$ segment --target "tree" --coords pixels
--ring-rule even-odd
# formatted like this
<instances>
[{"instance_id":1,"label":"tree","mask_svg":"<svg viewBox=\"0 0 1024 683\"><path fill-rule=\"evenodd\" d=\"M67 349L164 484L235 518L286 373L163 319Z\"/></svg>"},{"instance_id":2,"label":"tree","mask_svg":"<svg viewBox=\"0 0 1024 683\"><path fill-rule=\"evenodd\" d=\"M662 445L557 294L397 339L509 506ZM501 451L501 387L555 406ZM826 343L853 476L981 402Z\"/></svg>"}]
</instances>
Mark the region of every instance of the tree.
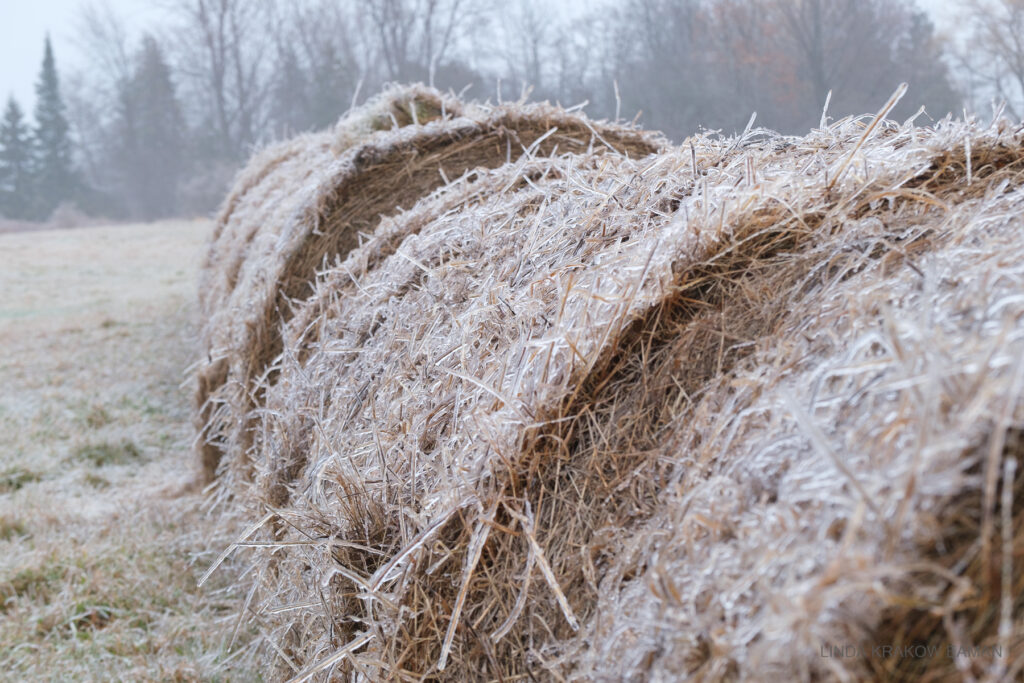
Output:
<instances>
[{"instance_id":1,"label":"tree","mask_svg":"<svg viewBox=\"0 0 1024 683\"><path fill-rule=\"evenodd\" d=\"M30 219L33 204L31 174L32 143L29 130L24 120L21 108L12 96L8 101L0 127L0 215L14 219Z\"/></svg>"},{"instance_id":2,"label":"tree","mask_svg":"<svg viewBox=\"0 0 1024 683\"><path fill-rule=\"evenodd\" d=\"M239 160L245 157L250 146L258 140L267 123L266 106L272 83L272 76L267 66L267 43L271 41L273 0L173 0L171 8L179 23L176 42L178 67L194 107L196 121L208 134L204 136L215 148L208 151L212 157Z\"/></svg>"},{"instance_id":3,"label":"tree","mask_svg":"<svg viewBox=\"0 0 1024 683\"><path fill-rule=\"evenodd\" d=\"M94 0L82 5L75 20L74 43L80 56L79 69L62 74L62 93L74 143L75 170L83 190L75 199L76 205L87 213L114 218L127 218L120 172L114 160L121 141L115 128L121 114L121 94L135 67L136 53L132 48L136 41L127 24L105 0Z\"/></svg>"},{"instance_id":4,"label":"tree","mask_svg":"<svg viewBox=\"0 0 1024 683\"><path fill-rule=\"evenodd\" d=\"M721 0L702 18L706 26L701 38L710 57L709 71L715 75L703 86L711 99L704 113L710 125L736 132L746 125L752 112L757 112L760 121L775 126L792 125L801 119L805 109L813 112L818 106L806 102L807 83L801 71L798 51L792 49L787 39L785 23L778 20L773 7L765 3L751 5L741 0Z\"/></svg>"},{"instance_id":5,"label":"tree","mask_svg":"<svg viewBox=\"0 0 1024 683\"><path fill-rule=\"evenodd\" d=\"M612 47L612 73L620 85L625 112L644 110L645 123L679 139L705 126L729 133L741 131L756 110L759 123L788 132L802 132L818 124L827 94L832 91L829 113L834 116L874 112L903 80L912 88L892 117L907 116L924 103L932 114L941 116L958 105L932 24L909 0L633 0L616 15L619 39L602 41Z\"/></svg>"},{"instance_id":6,"label":"tree","mask_svg":"<svg viewBox=\"0 0 1024 683\"><path fill-rule=\"evenodd\" d=\"M504 30L503 41L506 63L511 76L516 80L537 88L544 88L544 67L549 34L553 29L544 10L533 0L520 0L517 4L510 6L506 9L507 16L501 24Z\"/></svg>"},{"instance_id":7,"label":"tree","mask_svg":"<svg viewBox=\"0 0 1024 683\"><path fill-rule=\"evenodd\" d=\"M281 53L277 65L271 99L271 109L270 114L274 128L275 137L286 137L305 130L311 127L309 95L309 86L305 72L294 49L289 44L281 47Z\"/></svg>"},{"instance_id":8,"label":"tree","mask_svg":"<svg viewBox=\"0 0 1024 683\"><path fill-rule=\"evenodd\" d=\"M173 215L177 208L177 192L183 169L184 123L168 67L159 44L152 36L146 35L132 76L121 88L119 114L115 129L118 146L114 157L126 204L133 217L151 219Z\"/></svg>"},{"instance_id":9,"label":"tree","mask_svg":"<svg viewBox=\"0 0 1024 683\"><path fill-rule=\"evenodd\" d=\"M645 125L660 129L671 135L684 137L696 131L699 125L721 125L708 111L709 105L715 101L712 91L714 80L711 73L711 55L705 41L708 25L701 0L633 0L614 15L618 33L605 42L611 46L612 76L620 86L625 115L642 111Z\"/></svg>"},{"instance_id":10,"label":"tree","mask_svg":"<svg viewBox=\"0 0 1024 683\"><path fill-rule=\"evenodd\" d=\"M895 75L913 86L909 102L924 103L934 118L940 118L947 113L960 111L963 105L963 95L956 89L947 61L944 42L937 36L933 23L925 12L915 10L906 19L906 27L901 40L896 46L894 62L898 65ZM909 108L917 105L911 104L896 108L894 115L909 114Z\"/></svg>"},{"instance_id":11,"label":"tree","mask_svg":"<svg viewBox=\"0 0 1024 683\"><path fill-rule=\"evenodd\" d=\"M1006 103L1008 112L1016 119L1024 118L1024 0L968 0L967 5L967 24L971 33L961 60L969 75L976 106L985 103L979 100L992 97Z\"/></svg>"},{"instance_id":12,"label":"tree","mask_svg":"<svg viewBox=\"0 0 1024 683\"><path fill-rule=\"evenodd\" d=\"M591 46L598 37L569 24L557 12L557 8L537 0L520 0L503 5L495 21L496 40L479 46L477 51L488 52L496 51L501 55L505 68L503 81L513 88L506 88L506 95L516 95L520 87L530 88L535 98L565 101L573 96L560 91L559 84L568 81L573 83L573 90L578 94L584 85L579 79L580 73L568 74L565 67L580 63L572 58L581 46ZM577 40L582 32L586 39L581 43ZM584 58L583 63L592 62Z\"/></svg>"},{"instance_id":13,"label":"tree","mask_svg":"<svg viewBox=\"0 0 1024 683\"><path fill-rule=\"evenodd\" d=\"M947 71L938 49L931 23L909 0L775 0L775 8L783 28L781 49L793 56L802 82L810 85L800 91L803 127L813 125L829 91L834 92L830 108L838 114L859 114L873 110L891 94L901 82L908 82L913 90L892 116L909 115L923 103L941 117L956 105L957 98L950 83Z\"/></svg>"},{"instance_id":14,"label":"tree","mask_svg":"<svg viewBox=\"0 0 1024 683\"><path fill-rule=\"evenodd\" d=\"M47 218L60 203L72 198L79 190L72 166L72 148L64 105L60 92L59 81L50 40L48 36L45 41L44 57L36 89L35 123L35 197L37 202L32 215L40 219Z\"/></svg>"},{"instance_id":15,"label":"tree","mask_svg":"<svg viewBox=\"0 0 1024 683\"><path fill-rule=\"evenodd\" d=\"M350 73L344 60L332 42L321 43L319 51L312 55L311 80L315 85L311 90L307 112L312 128L321 128L335 123L348 107L350 96L355 84L351 82Z\"/></svg>"},{"instance_id":16,"label":"tree","mask_svg":"<svg viewBox=\"0 0 1024 683\"><path fill-rule=\"evenodd\" d=\"M406 82L419 80L432 83L438 70L451 60L451 53L456 45L461 28L473 22L485 8L485 3L479 1L472 6L464 0L367 0L369 20L377 31L378 47L386 65L386 77L393 81Z\"/></svg>"}]
</instances>

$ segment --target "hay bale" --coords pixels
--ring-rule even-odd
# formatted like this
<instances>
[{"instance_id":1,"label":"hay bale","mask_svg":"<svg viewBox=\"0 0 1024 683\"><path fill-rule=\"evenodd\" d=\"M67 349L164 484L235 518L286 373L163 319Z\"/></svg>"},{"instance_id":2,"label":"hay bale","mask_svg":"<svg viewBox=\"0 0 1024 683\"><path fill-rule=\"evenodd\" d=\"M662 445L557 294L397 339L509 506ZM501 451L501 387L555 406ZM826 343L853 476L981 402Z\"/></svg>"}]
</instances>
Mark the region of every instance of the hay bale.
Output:
<instances>
[{"instance_id":1,"label":"hay bale","mask_svg":"<svg viewBox=\"0 0 1024 683\"><path fill-rule=\"evenodd\" d=\"M217 399L210 397L227 382L230 355L246 342L234 337L238 324L237 300L246 297L254 285L247 281L236 292L244 265L255 245L275 241L310 201L312 195L328 178L332 164L347 150L371 138L375 133L400 128L416 122L427 123L443 116L456 116L462 112L462 104L431 89L413 85L387 89L361 107L344 116L333 129L319 133L307 134L270 146L256 154L239 176L219 213L201 270L199 302L204 323L201 342L207 353L207 363L199 369L196 396L196 426L205 433L213 423ZM200 442L201 459L208 478L212 477L220 458L222 448L213 437Z\"/></svg>"},{"instance_id":2,"label":"hay bale","mask_svg":"<svg viewBox=\"0 0 1024 683\"><path fill-rule=\"evenodd\" d=\"M252 438L247 415L262 402L257 386L268 366L282 350L278 327L289 320L296 302L306 297L318 269L352 250L363 236L372 235L382 217L412 207L421 197L475 169L498 167L525 155L578 152L647 156L665 144L661 138L620 126L594 124L581 115L544 105L473 108L446 99L431 90L420 87L390 91L341 122L338 132L303 137L262 154L241 176L222 213L208 257L204 281L205 344L208 362L200 369L196 399L204 471L212 478L226 450L242 476L247 472L246 455ZM383 130L385 121L394 121L394 126ZM366 129L381 131L365 136Z\"/></svg>"},{"instance_id":3,"label":"hay bale","mask_svg":"<svg viewBox=\"0 0 1024 683\"><path fill-rule=\"evenodd\" d=\"M1020 508L1024 377L1024 251L1019 214L1024 205L1024 139L1019 128L944 122L932 129L848 119L799 139L755 131L735 140L701 136L653 155L572 153L532 155L445 184L375 224L374 234L320 271L279 332L280 349L247 391L261 398L251 418L250 478L228 471L221 484L254 520L241 538L253 555L250 610L264 636L263 652L281 676L514 680L522 678L780 680L948 677L963 669L1013 679L1024 662L1024 573L1016 556L1024 545L1024 511ZM822 647L935 646L939 657L829 657ZM946 647L999 646L972 658L945 658Z\"/></svg>"},{"instance_id":4,"label":"hay bale","mask_svg":"<svg viewBox=\"0 0 1024 683\"><path fill-rule=\"evenodd\" d=\"M270 146L256 153L240 174L219 213L202 268L200 295L201 310L205 318L213 316L225 305L238 280L242 265L254 240L261 236L280 234L292 214L299 209L304 198L301 190L308 185L317 186L324 181L325 174L331 163L346 150L368 139L376 132L392 130L413 124L411 113L415 109L420 123L428 123L444 115L457 116L463 111L461 103L422 86L396 86L385 90L361 107L347 114L332 129L318 133L305 134Z\"/></svg>"}]
</instances>

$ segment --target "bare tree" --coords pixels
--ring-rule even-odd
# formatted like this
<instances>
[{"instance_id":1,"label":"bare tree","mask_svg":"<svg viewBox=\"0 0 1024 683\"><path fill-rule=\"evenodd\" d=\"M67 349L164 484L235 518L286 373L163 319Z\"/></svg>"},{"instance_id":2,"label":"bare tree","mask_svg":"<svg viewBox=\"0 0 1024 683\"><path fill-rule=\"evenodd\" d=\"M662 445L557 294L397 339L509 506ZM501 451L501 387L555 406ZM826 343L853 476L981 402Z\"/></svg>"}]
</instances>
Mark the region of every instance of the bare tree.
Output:
<instances>
[{"instance_id":1,"label":"bare tree","mask_svg":"<svg viewBox=\"0 0 1024 683\"><path fill-rule=\"evenodd\" d=\"M817 123L828 92L832 92L830 111L835 115L858 114L874 110L903 81L908 81L913 89L896 116L912 113L921 103L940 116L958 105L930 22L907 0L634 0L616 15L620 26L618 40L604 41L618 50L613 59L626 110L645 109L645 123L682 137L703 126L730 132L742 130L755 110L762 124L788 131L803 131Z\"/></svg>"},{"instance_id":2,"label":"bare tree","mask_svg":"<svg viewBox=\"0 0 1024 683\"><path fill-rule=\"evenodd\" d=\"M88 184L101 192L116 192L115 183L108 164L111 145L111 128L120 90L131 77L133 65L130 33L122 19L107 2L92 2L82 6L75 21L75 45L84 58L84 67L70 73L67 82L67 95L68 117L77 145L78 156Z\"/></svg>"},{"instance_id":3,"label":"bare tree","mask_svg":"<svg viewBox=\"0 0 1024 683\"><path fill-rule=\"evenodd\" d=\"M1005 101L1008 112L1016 118L1024 117L1024 0L969 0L965 5L966 14L965 18L970 34L968 41L961 51L960 62L968 74L975 106L984 104L978 100L989 98Z\"/></svg>"},{"instance_id":4,"label":"bare tree","mask_svg":"<svg viewBox=\"0 0 1024 683\"><path fill-rule=\"evenodd\" d=\"M298 3L288 8L288 14L281 25L290 27L280 33L298 51L302 65L312 86L307 96L307 110L303 113L310 127L317 128L332 124L347 109L360 82L371 81L376 85L377 78L372 60L365 57L371 50L370 41L357 30L357 16L350 5L327 0L319 0L315 2ZM282 71L279 65L275 71Z\"/></svg>"},{"instance_id":5,"label":"bare tree","mask_svg":"<svg viewBox=\"0 0 1024 683\"><path fill-rule=\"evenodd\" d=\"M119 85L131 77L132 69L132 52L129 32L122 18L105 2L91 2L83 5L77 17L75 34L77 47L88 58L93 87L99 86L107 88L111 92L115 91Z\"/></svg>"},{"instance_id":6,"label":"bare tree","mask_svg":"<svg viewBox=\"0 0 1024 683\"><path fill-rule=\"evenodd\" d=\"M642 111L644 124L674 135L684 136L697 130L699 125L718 125L717 121L709 107L716 99L710 94L713 87L711 54L706 43L708 24L704 4L701 0L633 0L612 15L617 32L603 41L609 50L608 60L612 62L611 74L620 87L625 116Z\"/></svg>"},{"instance_id":7,"label":"bare tree","mask_svg":"<svg viewBox=\"0 0 1024 683\"><path fill-rule=\"evenodd\" d=\"M501 20L498 26L498 38L501 51L509 77L515 81L525 84L543 93L550 59L555 48L552 38L555 28L551 20L551 7L541 7L539 0L519 0L506 6L501 11Z\"/></svg>"},{"instance_id":8,"label":"bare tree","mask_svg":"<svg viewBox=\"0 0 1024 683\"><path fill-rule=\"evenodd\" d=\"M801 107L806 113L803 119L808 125L813 122L829 91L833 92L832 109L838 113L863 113L880 103L904 80L912 86L911 95L893 115L907 114L923 103L941 115L956 107L958 99L951 86L947 70L934 37L934 30L926 15L906 0L774 0L774 7L780 18L782 28L780 49L794 58L800 76L810 87L796 91L802 96Z\"/></svg>"},{"instance_id":9,"label":"bare tree","mask_svg":"<svg viewBox=\"0 0 1024 683\"><path fill-rule=\"evenodd\" d=\"M249 145L256 141L264 129L267 96L272 84L266 45L271 42L273 0L172 0L167 7L178 21L176 40L178 70L184 80L184 85L204 124L212 129L212 137L221 154L229 158L241 158Z\"/></svg>"},{"instance_id":10,"label":"bare tree","mask_svg":"<svg viewBox=\"0 0 1024 683\"><path fill-rule=\"evenodd\" d=\"M465 0L367 0L368 18L376 30L379 48L387 69L387 78L393 81L433 80L437 69L449 59L460 32L486 5L479 0L472 4Z\"/></svg>"},{"instance_id":11,"label":"bare tree","mask_svg":"<svg viewBox=\"0 0 1024 683\"><path fill-rule=\"evenodd\" d=\"M810 87L803 88L801 106L809 112L823 105L829 91L833 91L838 110L847 101L870 101L893 89L897 83L880 83L885 72L883 65L888 62L889 45L894 44L898 28L885 15L895 4L887 4L878 0L775 0L774 7L780 20L780 50L791 55L801 80ZM878 93L864 92L878 88Z\"/></svg>"},{"instance_id":12,"label":"bare tree","mask_svg":"<svg viewBox=\"0 0 1024 683\"><path fill-rule=\"evenodd\" d=\"M761 120L767 122L788 122L799 118L800 98L794 95L801 89L798 59L793 50L785 48L784 28L771 5L766 3L749 3L742 0L722 0L706 8L698 20L702 27L699 33L700 49L706 54L706 67L714 76L702 85L709 101L702 110L707 118L703 123L728 130L737 130L748 122L752 112L757 112Z\"/></svg>"}]
</instances>

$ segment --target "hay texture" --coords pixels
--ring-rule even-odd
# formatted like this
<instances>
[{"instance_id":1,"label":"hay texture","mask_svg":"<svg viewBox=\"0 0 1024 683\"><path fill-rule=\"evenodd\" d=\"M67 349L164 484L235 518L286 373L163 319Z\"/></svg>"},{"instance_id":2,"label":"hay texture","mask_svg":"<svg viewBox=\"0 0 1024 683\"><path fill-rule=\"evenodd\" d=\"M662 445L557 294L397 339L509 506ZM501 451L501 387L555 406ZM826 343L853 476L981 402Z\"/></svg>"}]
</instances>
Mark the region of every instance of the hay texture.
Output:
<instances>
[{"instance_id":1,"label":"hay texture","mask_svg":"<svg viewBox=\"0 0 1024 683\"><path fill-rule=\"evenodd\" d=\"M327 173L321 187L351 184L356 158L388 158L408 140L495 139L516 120L530 137L518 154L466 158L447 183L413 182L384 218L360 224L366 239L330 236L350 210L304 209L274 238L281 254L251 247L242 269L271 273L286 298L250 286L250 319L276 334L253 372L235 378L255 400L231 409L251 425L247 443L221 439L249 472L221 465L221 499L248 510L253 523L226 552L250 553L248 612L262 633L261 651L277 677L301 680L909 680L1014 679L1024 665L1024 479L1019 461L1024 454L1024 156L1022 131L1001 120L987 126L946 120L929 129L872 118L846 119L796 139L755 130L736 138L697 136L674 148L625 129L596 126L564 111L505 108L466 122L441 120L377 135ZM873 646L937 648L928 656L874 655ZM544 146L544 125L591 136ZM333 264L299 245L330 241ZM270 300L291 302L288 317L266 318ZM825 656L852 645L866 656ZM257 195L235 208L262 206Z\"/></svg>"},{"instance_id":2,"label":"hay texture","mask_svg":"<svg viewBox=\"0 0 1024 683\"><path fill-rule=\"evenodd\" d=\"M381 218L409 208L432 191L478 169L499 167L522 157L564 153L647 155L659 149L664 140L622 126L596 126L582 116L544 105L487 108L467 106L421 86L390 89L343 119L333 131L303 136L261 152L240 176L219 217L203 271L201 306L206 322L202 336L207 359L199 374L196 401L204 472L212 479L225 453L229 453L228 466L240 469L239 476L248 476L246 454L251 444L251 411L260 406L265 372L282 349L279 326L290 318L297 303L310 294L310 285L318 270L346 255L364 238L373 234Z\"/></svg>"}]
</instances>

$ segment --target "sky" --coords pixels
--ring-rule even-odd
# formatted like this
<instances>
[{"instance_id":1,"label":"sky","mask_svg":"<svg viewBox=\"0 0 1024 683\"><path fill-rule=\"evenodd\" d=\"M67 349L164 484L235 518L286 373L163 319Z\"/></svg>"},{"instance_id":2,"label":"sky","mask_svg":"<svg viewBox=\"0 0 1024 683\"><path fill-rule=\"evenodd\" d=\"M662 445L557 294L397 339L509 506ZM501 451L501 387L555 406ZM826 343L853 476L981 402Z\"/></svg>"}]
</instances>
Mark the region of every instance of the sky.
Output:
<instances>
[{"instance_id":1,"label":"sky","mask_svg":"<svg viewBox=\"0 0 1024 683\"><path fill-rule=\"evenodd\" d=\"M44 38L48 32L51 36L58 68L63 71L74 64L77 56L74 46L74 29L79 8L83 0L0 0L0 97L4 103L12 93L26 112L30 112L34 103L34 85L42 59ZM144 28L155 14L157 3L153 0L105 0L133 28Z\"/></svg>"},{"instance_id":2,"label":"sky","mask_svg":"<svg viewBox=\"0 0 1024 683\"><path fill-rule=\"evenodd\" d=\"M83 0L0 0L0 97L5 103L8 96L13 94L26 112L30 112L34 104L34 84L42 57L44 36L49 32L53 41L58 68L64 71L74 66L77 56L74 46L74 28L79 7L83 4ZM158 0L105 0L123 18L131 29L144 29L158 14ZM956 5L956 0L917 0L919 6L931 13L940 29L949 21Z\"/></svg>"}]
</instances>

